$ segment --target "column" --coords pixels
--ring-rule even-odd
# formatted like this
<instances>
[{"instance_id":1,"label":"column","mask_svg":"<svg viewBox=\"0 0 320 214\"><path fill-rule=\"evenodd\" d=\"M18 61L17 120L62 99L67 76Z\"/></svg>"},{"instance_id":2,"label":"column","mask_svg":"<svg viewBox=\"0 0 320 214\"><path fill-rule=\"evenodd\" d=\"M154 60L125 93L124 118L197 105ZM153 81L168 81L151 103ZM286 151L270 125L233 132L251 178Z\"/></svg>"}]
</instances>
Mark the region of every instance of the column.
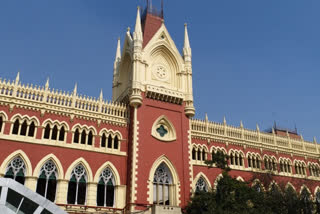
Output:
<instances>
[{"instance_id":1,"label":"column","mask_svg":"<svg viewBox=\"0 0 320 214\"><path fill-rule=\"evenodd\" d=\"M91 206L97 206L96 199L97 201L97 183L88 183L87 188L87 190L86 205Z\"/></svg>"},{"instance_id":2,"label":"column","mask_svg":"<svg viewBox=\"0 0 320 214\"><path fill-rule=\"evenodd\" d=\"M36 191L37 181L38 178L36 177L30 176L26 176L25 179L25 186L29 188L30 189L35 192Z\"/></svg>"},{"instance_id":3,"label":"column","mask_svg":"<svg viewBox=\"0 0 320 214\"><path fill-rule=\"evenodd\" d=\"M68 184L68 180L62 179L58 179L57 182L56 199L56 203L59 204L67 204L67 198Z\"/></svg>"}]
</instances>

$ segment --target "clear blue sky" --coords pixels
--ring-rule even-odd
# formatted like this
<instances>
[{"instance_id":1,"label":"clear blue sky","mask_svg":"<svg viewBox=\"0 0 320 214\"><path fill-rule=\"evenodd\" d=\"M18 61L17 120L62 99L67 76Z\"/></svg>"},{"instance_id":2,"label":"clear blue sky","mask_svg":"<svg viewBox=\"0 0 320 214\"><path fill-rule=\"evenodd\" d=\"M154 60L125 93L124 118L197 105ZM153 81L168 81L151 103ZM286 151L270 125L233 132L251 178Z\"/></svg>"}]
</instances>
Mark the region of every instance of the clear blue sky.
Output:
<instances>
[{"instance_id":1,"label":"clear blue sky","mask_svg":"<svg viewBox=\"0 0 320 214\"><path fill-rule=\"evenodd\" d=\"M197 118L203 118L207 111L210 120L221 122L225 116L229 124L238 126L241 119L247 128L255 129L257 122L262 130L270 128L275 120L281 126L292 128L296 125L299 132L308 140L312 140L315 135L320 142L320 89L319 85L320 75L320 41L319 14L320 0L216 0L208 1L165 0L165 23L178 48L182 50L184 23L188 23L189 33L193 54L193 73L194 95ZM137 5L145 5L145 0L97 0L93 1L83 0L39 0L25 1L12 0L8 1L0 1L0 77L13 80L19 70L22 83L44 85L48 76L50 80L50 88L72 91L76 81L78 84L78 91L82 94L98 97L102 87L105 99L111 100L112 69L118 35L123 40L127 26L134 27ZM154 5L159 5L159 0L153 0Z\"/></svg>"}]
</instances>

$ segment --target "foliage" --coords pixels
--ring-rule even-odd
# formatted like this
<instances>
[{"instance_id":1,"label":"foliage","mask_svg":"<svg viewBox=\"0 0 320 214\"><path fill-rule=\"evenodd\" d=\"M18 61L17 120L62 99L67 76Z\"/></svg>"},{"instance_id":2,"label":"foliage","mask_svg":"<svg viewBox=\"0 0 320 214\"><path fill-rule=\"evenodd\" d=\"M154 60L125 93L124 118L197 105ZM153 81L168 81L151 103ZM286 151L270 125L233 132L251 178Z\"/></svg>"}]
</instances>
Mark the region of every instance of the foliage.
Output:
<instances>
[{"instance_id":1,"label":"foliage","mask_svg":"<svg viewBox=\"0 0 320 214\"><path fill-rule=\"evenodd\" d=\"M217 184L216 190L211 190L207 192L196 192L186 208L185 212L188 214L251 214L303 214L320 213L315 210L320 209L320 204L317 202L313 205L310 194L306 189L303 189L300 195L297 195L295 190L290 186L281 188L275 184L271 184L269 189L267 191L263 191L263 184L257 182L251 187L246 183L231 177L228 173L230 170L227 163L228 157L221 152L218 152L212 156L212 161L206 161L208 167L213 167L214 164L223 170L222 176L219 180ZM264 180L273 180L270 172Z\"/></svg>"}]
</instances>

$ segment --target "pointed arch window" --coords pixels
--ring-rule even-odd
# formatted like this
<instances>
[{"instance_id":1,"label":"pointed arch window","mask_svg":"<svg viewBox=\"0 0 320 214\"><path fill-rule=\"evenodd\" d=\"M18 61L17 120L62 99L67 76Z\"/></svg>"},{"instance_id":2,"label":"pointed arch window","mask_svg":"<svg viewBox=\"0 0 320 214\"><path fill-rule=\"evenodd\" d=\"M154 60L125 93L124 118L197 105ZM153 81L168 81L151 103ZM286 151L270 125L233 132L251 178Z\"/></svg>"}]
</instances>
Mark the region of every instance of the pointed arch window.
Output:
<instances>
[{"instance_id":1,"label":"pointed arch window","mask_svg":"<svg viewBox=\"0 0 320 214\"><path fill-rule=\"evenodd\" d=\"M27 128L28 124L27 126L27 122L25 119L21 126L20 135L25 136L26 136Z\"/></svg>"},{"instance_id":2,"label":"pointed arch window","mask_svg":"<svg viewBox=\"0 0 320 214\"><path fill-rule=\"evenodd\" d=\"M19 119L16 119L13 126L12 133L13 134L17 135L19 131L19 125L20 127Z\"/></svg>"},{"instance_id":3,"label":"pointed arch window","mask_svg":"<svg viewBox=\"0 0 320 214\"><path fill-rule=\"evenodd\" d=\"M54 202L56 194L57 180L57 170L56 166L53 162L52 160L48 160L41 168L37 184L36 192L51 201Z\"/></svg>"},{"instance_id":4,"label":"pointed arch window","mask_svg":"<svg viewBox=\"0 0 320 214\"><path fill-rule=\"evenodd\" d=\"M86 132L84 129L81 134L81 144L86 144Z\"/></svg>"},{"instance_id":5,"label":"pointed arch window","mask_svg":"<svg viewBox=\"0 0 320 214\"><path fill-rule=\"evenodd\" d=\"M154 173L153 186L153 202L154 204L163 205L169 205L172 203L172 199L170 197L173 186L172 183L172 176L167 166L163 163L161 163Z\"/></svg>"},{"instance_id":6,"label":"pointed arch window","mask_svg":"<svg viewBox=\"0 0 320 214\"><path fill-rule=\"evenodd\" d=\"M112 207L114 206L115 186L115 181L114 176L110 168L106 168L101 174L99 178L99 181L97 189L97 206L103 206Z\"/></svg>"},{"instance_id":7,"label":"pointed arch window","mask_svg":"<svg viewBox=\"0 0 320 214\"><path fill-rule=\"evenodd\" d=\"M303 212L304 213L309 213L311 214L312 212L312 208L313 204L311 200L311 195L308 190L304 187L301 192L300 196L300 200Z\"/></svg>"},{"instance_id":8,"label":"pointed arch window","mask_svg":"<svg viewBox=\"0 0 320 214\"><path fill-rule=\"evenodd\" d=\"M114 139L114 149L118 149L119 145L119 140L117 134Z\"/></svg>"},{"instance_id":9,"label":"pointed arch window","mask_svg":"<svg viewBox=\"0 0 320 214\"><path fill-rule=\"evenodd\" d=\"M194 147L192 150L192 159L195 160L196 160L196 149Z\"/></svg>"},{"instance_id":10,"label":"pointed arch window","mask_svg":"<svg viewBox=\"0 0 320 214\"><path fill-rule=\"evenodd\" d=\"M92 131L89 131L88 138L88 145L92 145L93 141L93 136Z\"/></svg>"},{"instance_id":11,"label":"pointed arch window","mask_svg":"<svg viewBox=\"0 0 320 214\"><path fill-rule=\"evenodd\" d=\"M3 123L3 118L4 117L0 116L0 132L1 134Z\"/></svg>"},{"instance_id":12,"label":"pointed arch window","mask_svg":"<svg viewBox=\"0 0 320 214\"><path fill-rule=\"evenodd\" d=\"M18 156L19 157L15 157L9 164L6 169L5 176L3 177L7 178L11 178L15 180L23 185L24 185L25 179L26 167L24 161Z\"/></svg>"},{"instance_id":13,"label":"pointed arch window","mask_svg":"<svg viewBox=\"0 0 320 214\"><path fill-rule=\"evenodd\" d=\"M206 181L205 181L203 177L200 177L197 182L195 186L195 191L196 193L203 192L208 192L208 185Z\"/></svg>"},{"instance_id":14,"label":"pointed arch window","mask_svg":"<svg viewBox=\"0 0 320 214\"><path fill-rule=\"evenodd\" d=\"M44 137L44 139L49 139L50 135L50 131L51 129L49 124L47 124L45 128Z\"/></svg>"},{"instance_id":15,"label":"pointed arch window","mask_svg":"<svg viewBox=\"0 0 320 214\"><path fill-rule=\"evenodd\" d=\"M105 148L106 146L106 136L104 132L101 138L101 147Z\"/></svg>"},{"instance_id":16,"label":"pointed arch window","mask_svg":"<svg viewBox=\"0 0 320 214\"><path fill-rule=\"evenodd\" d=\"M59 141L64 141L65 134L65 130L64 126L62 126L59 133Z\"/></svg>"},{"instance_id":17,"label":"pointed arch window","mask_svg":"<svg viewBox=\"0 0 320 214\"><path fill-rule=\"evenodd\" d=\"M74 138L73 142L75 143L79 143L79 138L80 132L79 134L79 129L76 129L75 133L74 134Z\"/></svg>"},{"instance_id":18,"label":"pointed arch window","mask_svg":"<svg viewBox=\"0 0 320 214\"><path fill-rule=\"evenodd\" d=\"M33 137L35 132L35 123L33 122L32 121L29 127L28 135L29 137Z\"/></svg>"},{"instance_id":19,"label":"pointed arch window","mask_svg":"<svg viewBox=\"0 0 320 214\"><path fill-rule=\"evenodd\" d=\"M80 204L84 205L85 203L86 198L87 178L87 174L85 169L82 164L78 164L73 170L71 174L71 176L68 187L68 193L67 200L68 204Z\"/></svg>"},{"instance_id":20,"label":"pointed arch window","mask_svg":"<svg viewBox=\"0 0 320 214\"><path fill-rule=\"evenodd\" d=\"M109 135L108 140L108 148L112 148L112 137L113 136Z\"/></svg>"},{"instance_id":21,"label":"pointed arch window","mask_svg":"<svg viewBox=\"0 0 320 214\"><path fill-rule=\"evenodd\" d=\"M57 140L58 130L58 129L57 125L55 125L52 130L52 134L51 139L53 140Z\"/></svg>"}]
</instances>

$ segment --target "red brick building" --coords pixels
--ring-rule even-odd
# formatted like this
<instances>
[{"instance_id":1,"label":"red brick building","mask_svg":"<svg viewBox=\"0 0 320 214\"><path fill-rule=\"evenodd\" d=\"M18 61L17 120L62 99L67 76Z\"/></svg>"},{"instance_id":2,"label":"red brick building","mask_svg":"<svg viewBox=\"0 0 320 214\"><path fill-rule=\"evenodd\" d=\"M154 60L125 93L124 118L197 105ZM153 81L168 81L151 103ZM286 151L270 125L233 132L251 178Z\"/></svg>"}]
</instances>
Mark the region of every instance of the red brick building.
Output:
<instances>
[{"instance_id":1,"label":"red brick building","mask_svg":"<svg viewBox=\"0 0 320 214\"><path fill-rule=\"evenodd\" d=\"M141 15L138 8L134 32L128 29L122 50L118 40L113 78L113 97L111 102L103 99L102 92L99 98L92 98L78 95L76 86L71 94L49 88L49 81L42 87L21 84L19 73L15 81L0 80L0 155L0 176L9 177L14 179L63 207L69 212L85 212L110 211L122 213L126 210L144 210L157 213L180 213L182 208L186 206L192 194L196 191L207 191L215 186L221 172L217 167L208 168L204 161L210 159L213 152L222 151L230 156L231 175L242 180L262 183L266 175L273 174L270 183L294 187L298 194L304 187L313 197L320 196L319 147L316 142L306 142L294 132L273 129L271 133L245 129L242 124L238 127L228 126L225 120L223 124L202 120L191 119L194 115L192 80L192 56L186 24L184 46L181 55L163 23L163 13L147 7Z\"/></svg>"}]
</instances>

